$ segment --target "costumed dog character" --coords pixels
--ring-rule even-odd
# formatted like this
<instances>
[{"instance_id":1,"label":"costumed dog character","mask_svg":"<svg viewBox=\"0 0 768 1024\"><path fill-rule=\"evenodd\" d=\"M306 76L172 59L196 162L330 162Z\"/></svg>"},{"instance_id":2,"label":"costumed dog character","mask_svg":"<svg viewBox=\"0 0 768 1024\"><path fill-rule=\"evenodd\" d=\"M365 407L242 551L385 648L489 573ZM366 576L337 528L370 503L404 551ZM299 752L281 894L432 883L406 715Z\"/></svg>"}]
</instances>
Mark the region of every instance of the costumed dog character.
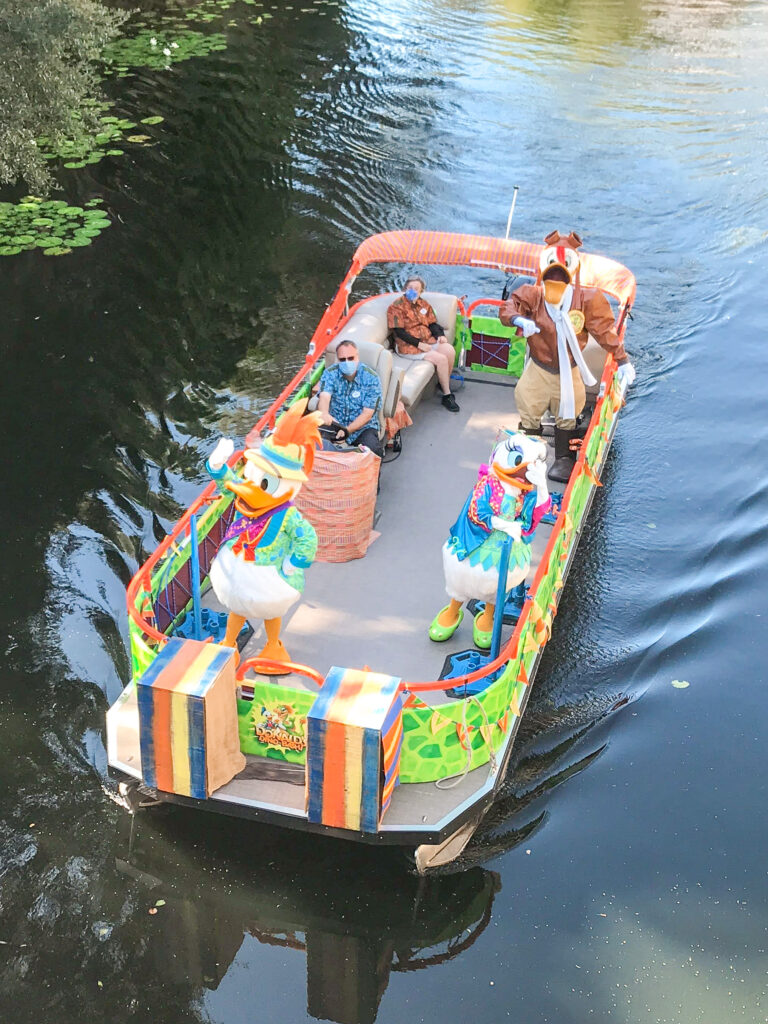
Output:
<instances>
[{"instance_id":1,"label":"costumed dog character","mask_svg":"<svg viewBox=\"0 0 768 1024\"><path fill-rule=\"evenodd\" d=\"M494 447L489 466L481 466L478 479L443 547L443 562L446 590L451 603L440 611L429 628L429 637L437 642L449 640L463 620L463 603L473 598L485 602L485 609L474 618L473 636L476 646L490 649L502 551L506 534L512 538L506 589L510 590L525 579L531 562L530 545L536 526L551 504L546 482L546 444L520 433L507 432L506 436Z\"/></svg>"},{"instance_id":2,"label":"costumed dog character","mask_svg":"<svg viewBox=\"0 0 768 1024\"><path fill-rule=\"evenodd\" d=\"M245 463L242 480L225 463L234 450L233 442L227 438L221 439L205 465L221 492L234 491L237 514L227 531L210 569L210 581L217 598L229 612L224 644L232 647L247 618L263 619L268 642L258 656L277 661L291 661L280 637L281 618L298 599L304 588L304 570L311 565L317 550L316 531L292 503L312 469L315 448L320 446L319 413L303 416L307 402L298 401L278 418L275 428L258 449L250 448L244 451Z\"/></svg>"},{"instance_id":3,"label":"costumed dog character","mask_svg":"<svg viewBox=\"0 0 768 1024\"><path fill-rule=\"evenodd\" d=\"M578 435L575 422L586 402L585 387L596 383L582 355L590 334L619 364L618 375L632 385L635 373L615 328L615 322L609 302L599 289L581 287L579 276L581 238L574 232L566 236L554 230L545 238L540 260L537 285L522 285L500 308L500 321L508 326L515 325L527 340L529 358L515 390L517 408L521 418L521 429L534 435L541 432L541 415L548 409L555 415L555 462L548 475L556 481L567 482L576 459L571 443Z\"/></svg>"}]
</instances>

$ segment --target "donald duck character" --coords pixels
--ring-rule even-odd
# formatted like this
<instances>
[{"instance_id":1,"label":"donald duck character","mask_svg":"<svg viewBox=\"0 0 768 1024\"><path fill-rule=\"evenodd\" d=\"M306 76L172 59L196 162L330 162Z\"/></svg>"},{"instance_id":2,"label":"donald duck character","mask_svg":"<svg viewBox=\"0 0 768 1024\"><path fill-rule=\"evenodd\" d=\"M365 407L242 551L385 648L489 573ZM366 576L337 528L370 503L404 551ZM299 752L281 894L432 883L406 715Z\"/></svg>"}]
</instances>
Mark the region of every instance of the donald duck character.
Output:
<instances>
[{"instance_id":1,"label":"donald duck character","mask_svg":"<svg viewBox=\"0 0 768 1024\"><path fill-rule=\"evenodd\" d=\"M229 613L223 645L235 647L238 634L247 619L263 619L267 641L258 657L286 663L291 660L280 638L281 619L304 591L304 570L311 565L317 550L317 537L314 529L292 503L312 469L315 448L321 445L318 414L305 415L306 399L295 403L279 417L274 430L258 448L247 448L243 454L245 462L241 479L226 463L235 449L230 438L222 438L206 462L206 468L222 493L234 492L236 514L211 565L209 576L215 595ZM260 670L280 675L278 668Z\"/></svg>"},{"instance_id":2,"label":"donald duck character","mask_svg":"<svg viewBox=\"0 0 768 1024\"><path fill-rule=\"evenodd\" d=\"M451 638L463 619L463 603L471 599L485 602L485 608L473 620L473 640L482 649L490 649L502 551L506 535L512 538L506 589L510 590L525 579L531 562L531 542L536 526L551 504L546 482L546 444L522 434L506 431L504 438L494 446L489 466L481 465L478 479L442 549L446 591L451 602L439 612L428 629L432 641L441 642Z\"/></svg>"}]
</instances>

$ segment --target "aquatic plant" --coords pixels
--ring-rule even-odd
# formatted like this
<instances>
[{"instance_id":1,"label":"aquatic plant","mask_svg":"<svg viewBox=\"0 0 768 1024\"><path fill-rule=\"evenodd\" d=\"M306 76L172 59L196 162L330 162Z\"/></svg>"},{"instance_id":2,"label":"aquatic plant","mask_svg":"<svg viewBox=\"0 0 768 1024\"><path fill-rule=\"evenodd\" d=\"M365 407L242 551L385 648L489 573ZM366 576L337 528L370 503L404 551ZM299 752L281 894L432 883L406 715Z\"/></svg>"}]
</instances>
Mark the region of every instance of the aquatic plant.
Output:
<instances>
[{"instance_id":1,"label":"aquatic plant","mask_svg":"<svg viewBox=\"0 0 768 1024\"><path fill-rule=\"evenodd\" d=\"M147 145L152 143L151 136L142 133L136 134L125 134L138 127L137 122L119 118L111 114L102 113L98 116L96 133L56 140L45 135L37 140L43 158L50 161L58 159L64 161L64 167L73 169L100 162L106 156L116 156L123 155L123 150L117 147L126 142L139 145ZM157 116L145 118L141 124L156 124L161 122L164 118ZM110 109L110 104L98 104L100 111Z\"/></svg>"},{"instance_id":2,"label":"aquatic plant","mask_svg":"<svg viewBox=\"0 0 768 1024\"><path fill-rule=\"evenodd\" d=\"M102 56L105 66L104 74L126 77L132 74L131 68L144 67L155 69L169 69L171 65L194 57L205 56L212 52L226 49L226 37L220 33L206 34L185 28L172 32L168 32L147 28L132 37L116 40L106 48Z\"/></svg>"},{"instance_id":3,"label":"aquatic plant","mask_svg":"<svg viewBox=\"0 0 768 1024\"><path fill-rule=\"evenodd\" d=\"M12 256L26 250L41 249L44 255L61 255L71 252L72 248L87 246L111 224L109 217L100 207L103 202L102 198L96 197L86 202L83 207L71 206L61 200L44 200L40 197L28 196L17 203L0 203L0 256Z\"/></svg>"}]
</instances>

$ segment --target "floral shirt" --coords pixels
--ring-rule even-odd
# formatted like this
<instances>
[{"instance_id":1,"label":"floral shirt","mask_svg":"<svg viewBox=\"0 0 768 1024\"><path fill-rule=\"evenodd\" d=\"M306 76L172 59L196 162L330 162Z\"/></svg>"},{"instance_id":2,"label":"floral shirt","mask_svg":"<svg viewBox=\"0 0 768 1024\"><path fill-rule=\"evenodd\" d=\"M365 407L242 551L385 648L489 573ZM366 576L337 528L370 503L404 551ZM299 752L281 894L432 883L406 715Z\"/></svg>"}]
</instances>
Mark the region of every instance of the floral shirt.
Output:
<instances>
[{"instance_id":1,"label":"floral shirt","mask_svg":"<svg viewBox=\"0 0 768 1024\"><path fill-rule=\"evenodd\" d=\"M360 363L354 378L347 378L337 364L326 369L320 379L319 392L331 394L329 411L332 418L346 427L358 417L364 409L374 409L374 414L368 422L349 436L348 440L353 443L362 431L371 427L378 429L376 412L382 400L381 386L378 376L366 366Z\"/></svg>"},{"instance_id":2,"label":"floral shirt","mask_svg":"<svg viewBox=\"0 0 768 1024\"><path fill-rule=\"evenodd\" d=\"M304 570L310 566L314 560L318 544L316 532L307 519L294 506L289 505L286 510L276 512L263 529L248 529L247 518L236 512L230 532L240 525L246 527L223 543L247 562L257 565L272 565L284 580L297 591L303 592L305 583ZM213 470L207 462L206 467L220 492L227 495L231 493L225 486L228 480L241 479L226 465L219 470ZM284 568L284 561L289 558L294 571L286 575Z\"/></svg>"},{"instance_id":3,"label":"floral shirt","mask_svg":"<svg viewBox=\"0 0 768 1024\"><path fill-rule=\"evenodd\" d=\"M391 332L400 329L418 341L423 342L433 343L436 337L443 333L441 327L437 336L431 328L437 324L436 314L430 304L420 296L413 302L402 296L388 307L387 314L387 320L388 328ZM396 337L398 351L410 351L414 348L400 337Z\"/></svg>"}]
</instances>

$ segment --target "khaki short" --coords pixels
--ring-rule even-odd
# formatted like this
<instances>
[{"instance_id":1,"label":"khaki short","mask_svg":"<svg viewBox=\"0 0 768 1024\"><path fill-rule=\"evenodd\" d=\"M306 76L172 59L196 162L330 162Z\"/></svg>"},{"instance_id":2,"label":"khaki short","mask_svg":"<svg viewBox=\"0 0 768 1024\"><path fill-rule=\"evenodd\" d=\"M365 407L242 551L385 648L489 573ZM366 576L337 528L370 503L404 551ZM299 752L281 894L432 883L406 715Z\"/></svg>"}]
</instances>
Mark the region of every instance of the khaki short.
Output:
<instances>
[{"instance_id":1,"label":"khaki short","mask_svg":"<svg viewBox=\"0 0 768 1024\"><path fill-rule=\"evenodd\" d=\"M528 429L535 429L540 425L542 414L548 410L555 416L557 426L566 430L575 428L575 417L570 419L561 419L558 415L560 400L560 376L548 372L529 359L515 389L515 398L522 426ZM572 372L575 416L579 415L586 403L585 387L578 368L574 366Z\"/></svg>"}]
</instances>

